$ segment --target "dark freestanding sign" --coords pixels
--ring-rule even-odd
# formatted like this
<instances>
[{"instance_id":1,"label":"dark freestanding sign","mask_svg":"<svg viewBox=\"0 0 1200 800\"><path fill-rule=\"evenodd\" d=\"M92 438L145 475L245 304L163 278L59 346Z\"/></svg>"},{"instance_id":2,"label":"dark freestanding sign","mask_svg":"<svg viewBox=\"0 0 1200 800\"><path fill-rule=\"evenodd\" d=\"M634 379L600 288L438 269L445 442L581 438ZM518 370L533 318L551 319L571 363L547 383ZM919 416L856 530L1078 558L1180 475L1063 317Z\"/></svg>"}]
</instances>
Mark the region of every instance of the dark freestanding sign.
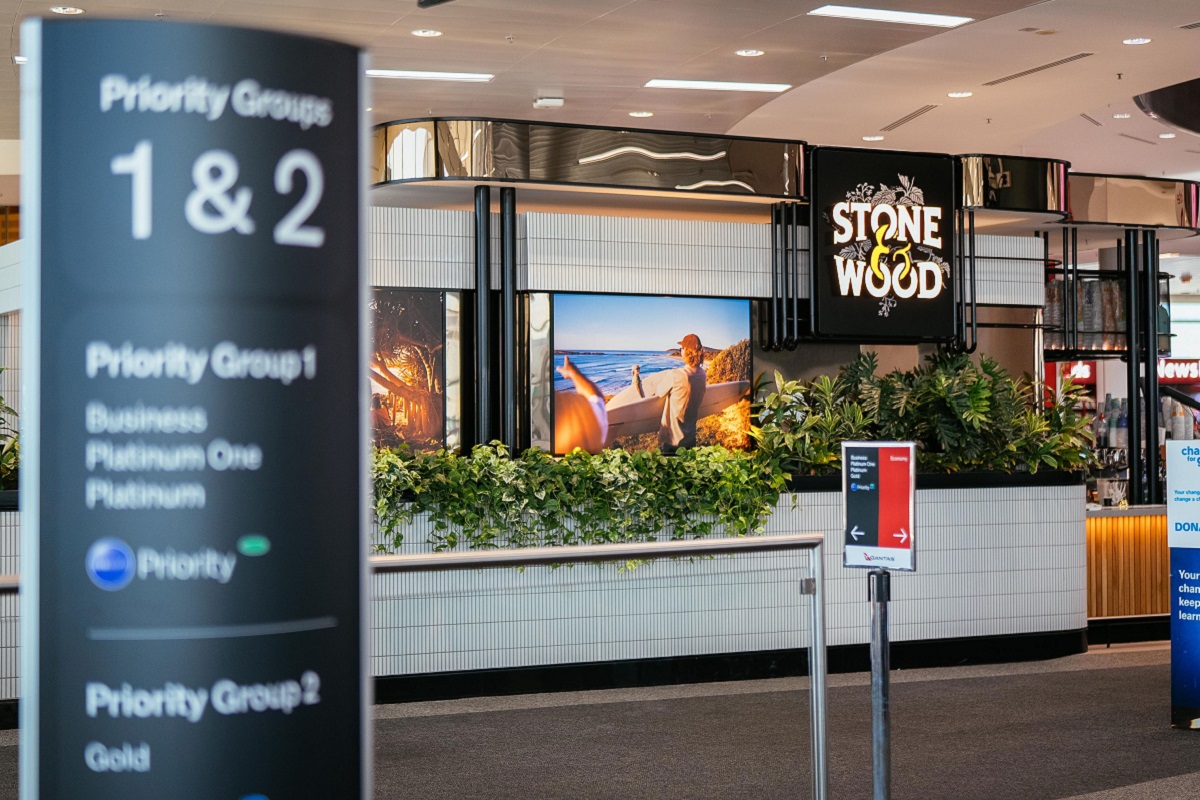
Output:
<instances>
[{"instance_id":1,"label":"dark freestanding sign","mask_svg":"<svg viewBox=\"0 0 1200 800\"><path fill-rule=\"evenodd\" d=\"M842 446L845 537L844 566L915 571L915 549L913 536L915 524L915 445L910 442L844 442Z\"/></svg>"},{"instance_id":2,"label":"dark freestanding sign","mask_svg":"<svg viewBox=\"0 0 1200 800\"><path fill-rule=\"evenodd\" d=\"M954 336L953 266L955 254L955 161L949 156L821 147L812 151L810 172L813 189L814 228L813 232L814 330L820 336L851 337L860 342L907 342L949 340Z\"/></svg>"},{"instance_id":3,"label":"dark freestanding sign","mask_svg":"<svg viewBox=\"0 0 1200 800\"><path fill-rule=\"evenodd\" d=\"M28 268L24 275L28 406L25 418L22 719L22 798L222 799L353 798L366 796L363 630L365 482L360 319L361 53L350 46L278 34L208 26L102 21L27 23L23 29L23 134Z\"/></svg>"}]
</instances>

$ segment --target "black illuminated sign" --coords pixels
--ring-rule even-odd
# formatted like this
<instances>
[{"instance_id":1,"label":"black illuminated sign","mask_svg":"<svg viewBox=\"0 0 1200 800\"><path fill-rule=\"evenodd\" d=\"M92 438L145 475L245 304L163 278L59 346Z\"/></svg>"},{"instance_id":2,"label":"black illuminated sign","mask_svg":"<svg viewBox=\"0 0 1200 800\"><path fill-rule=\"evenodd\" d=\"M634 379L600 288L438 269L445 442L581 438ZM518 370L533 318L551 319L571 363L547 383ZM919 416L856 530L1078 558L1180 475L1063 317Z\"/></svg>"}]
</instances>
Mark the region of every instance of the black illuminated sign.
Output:
<instances>
[{"instance_id":1,"label":"black illuminated sign","mask_svg":"<svg viewBox=\"0 0 1200 800\"><path fill-rule=\"evenodd\" d=\"M862 342L909 342L950 340L954 335L955 179L954 159L946 156L816 147L810 156L814 218L812 253L815 315L814 330L820 336L847 337Z\"/></svg>"},{"instance_id":2,"label":"black illuminated sign","mask_svg":"<svg viewBox=\"0 0 1200 800\"><path fill-rule=\"evenodd\" d=\"M362 62L357 48L302 37L201 25L102 20L33 22L23 27L25 231L26 414L23 421L23 566L22 797L205 800L360 797L366 793L363 630L365 497L360 245Z\"/></svg>"}]
</instances>

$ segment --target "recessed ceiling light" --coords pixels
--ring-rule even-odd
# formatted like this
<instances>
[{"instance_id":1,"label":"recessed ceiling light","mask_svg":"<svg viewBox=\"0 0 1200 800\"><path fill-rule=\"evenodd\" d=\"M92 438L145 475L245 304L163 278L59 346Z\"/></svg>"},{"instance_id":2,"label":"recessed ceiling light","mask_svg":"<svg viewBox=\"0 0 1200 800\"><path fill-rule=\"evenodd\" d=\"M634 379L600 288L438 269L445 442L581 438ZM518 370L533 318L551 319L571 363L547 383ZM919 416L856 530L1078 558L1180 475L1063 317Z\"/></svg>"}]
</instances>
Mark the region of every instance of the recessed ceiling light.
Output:
<instances>
[{"instance_id":1,"label":"recessed ceiling light","mask_svg":"<svg viewBox=\"0 0 1200 800\"><path fill-rule=\"evenodd\" d=\"M862 140L866 142L872 142L882 141L886 138L881 135L870 135L866 136L862 136Z\"/></svg>"},{"instance_id":2,"label":"recessed ceiling light","mask_svg":"<svg viewBox=\"0 0 1200 800\"><path fill-rule=\"evenodd\" d=\"M411 31L411 35L424 38L430 38L439 37L443 35L441 31L430 29L417 29Z\"/></svg>"},{"instance_id":3,"label":"recessed ceiling light","mask_svg":"<svg viewBox=\"0 0 1200 800\"><path fill-rule=\"evenodd\" d=\"M1176 252L1169 252L1167 253L1161 253L1159 258L1177 258L1181 257L1181 254Z\"/></svg>"},{"instance_id":4,"label":"recessed ceiling light","mask_svg":"<svg viewBox=\"0 0 1200 800\"><path fill-rule=\"evenodd\" d=\"M1172 139L1176 138L1176 134L1172 133L1162 133L1158 135L1158 138L1163 139Z\"/></svg>"},{"instance_id":5,"label":"recessed ceiling light","mask_svg":"<svg viewBox=\"0 0 1200 800\"><path fill-rule=\"evenodd\" d=\"M741 49L734 52L736 55L744 57L756 57L764 55L765 51L757 49Z\"/></svg>"},{"instance_id":6,"label":"recessed ceiling light","mask_svg":"<svg viewBox=\"0 0 1200 800\"><path fill-rule=\"evenodd\" d=\"M1142 45L1150 43L1153 41L1149 38L1139 37L1137 38L1129 38L1123 40L1123 44L1128 45Z\"/></svg>"},{"instance_id":7,"label":"recessed ceiling light","mask_svg":"<svg viewBox=\"0 0 1200 800\"><path fill-rule=\"evenodd\" d=\"M668 88L702 90L729 91L772 92L776 93L785 91L791 88L790 84L757 83L666 79L653 79L644 84L644 88Z\"/></svg>"},{"instance_id":8,"label":"recessed ceiling light","mask_svg":"<svg viewBox=\"0 0 1200 800\"><path fill-rule=\"evenodd\" d=\"M373 107L368 107L367 106L366 111L369 112L373 111Z\"/></svg>"},{"instance_id":9,"label":"recessed ceiling light","mask_svg":"<svg viewBox=\"0 0 1200 800\"><path fill-rule=\"evenodd\" d=\"M11 57L14 63L14 64L21 65L28 63L28 57L21 55L15 55Z\"/></svg>"},{"instance_id":10,"label":"recessed ceiling light","mask_svg":"<svg viewBox=\"0 0 1200 800\"><path fill-rule=\"evenodd\" d=\"M494 79L494 74L478 73L446 72L384 69L369 69L364 72L369 77L381 78L415 80L449 81L464 82L488 82Z\"/></svg>"},{"instance_id":11,"label":"recessed ceiling light","mask_svg":"<svg viewBox=\"0 0 1200 800\"><path fill-rule=\"evenodd\" d=\"M82 8L71 6L52 6L49 10L53 13L63 15L77 15L85 13Z\"/></svg>"},{"instance_id":12,"label":"recessed ceiling light","mask_svg":"<svg viewBox=\"0 0 1200 800\"><path fill-rule=\"evenodd\" d=\"M954 92L950 92L947 96L951 98L967 98L973 96L973 92L967 91L958 91Z\"/></svg>"},{"instance_id":13,"label":"recessed ceiling light","mask_svg":"<svg viewBox=\"0 0 1200 800\"><path fill-rule=\"evenodd\" d=\"M1117 113L1112 115L1112 119L1130 119L1132 114L1127 113Z\"/></svg>"},{"instance_id":14,"label":"recessed ceiling light","mask_svg":"<svg viewBox=\"0 0 1200 800\"><path fill-rule=\"evenodd\" d=\"M839 18L952 28L973 21L973 18L956 16L867 8L836 5L826 5L808 12L809 15L825 16Z\"/></svg>"},{"instance_id":15,"label":"recessed ceiling light","mask_svg":"<svg viewBox=\"0 0 1200 800\"><path fill-rule=\"evenodd\" d=\"M646 118L653 117L655 113L648 111L632 111L627 114L631 117L638 118Z\"/></svg>"}]
</instances>

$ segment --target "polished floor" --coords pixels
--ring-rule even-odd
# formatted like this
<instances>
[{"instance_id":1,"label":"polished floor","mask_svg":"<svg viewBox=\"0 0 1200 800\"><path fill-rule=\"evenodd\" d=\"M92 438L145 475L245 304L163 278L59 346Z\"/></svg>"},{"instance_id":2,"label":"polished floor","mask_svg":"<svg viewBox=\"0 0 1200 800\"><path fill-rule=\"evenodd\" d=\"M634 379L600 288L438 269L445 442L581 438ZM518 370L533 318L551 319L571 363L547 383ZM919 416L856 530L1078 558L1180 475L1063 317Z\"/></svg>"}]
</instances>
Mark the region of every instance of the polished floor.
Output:
<instances>
[{"instance_id":1,"label":"polished floor","mask_svg":"<svg viewBox=\"0 0 1200 800\"><path fill-rule=\"evenodd\" d=\"M784 799L809 797L807 680L801 678L626 690L552 694L382 706L375 709L375 797L411 800L455 799L712 798ZM1043 662L893 672L893 799L900 800L1192 800L1200 796L1200 734L1169 729L1169 649L1165 643L1092 648L1087 654ZM839 800L871 797L869 677L854 674L831 676L829 687L830 798ZM16 797L17 732L0 732L0 800Z\"/></svg>"}]
</instances>

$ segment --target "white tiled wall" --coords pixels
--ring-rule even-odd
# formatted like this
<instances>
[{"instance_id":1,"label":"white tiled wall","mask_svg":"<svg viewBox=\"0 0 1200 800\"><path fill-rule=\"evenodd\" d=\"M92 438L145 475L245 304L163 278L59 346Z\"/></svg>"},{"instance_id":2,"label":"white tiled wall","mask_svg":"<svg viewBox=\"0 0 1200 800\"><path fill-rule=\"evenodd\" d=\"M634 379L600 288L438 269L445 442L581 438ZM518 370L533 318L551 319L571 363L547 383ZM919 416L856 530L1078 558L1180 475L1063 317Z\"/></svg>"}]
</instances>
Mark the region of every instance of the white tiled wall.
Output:
<instances>
[{"instance_id":1,"label":"white tiled wall","mask_svg":"<svg viewBox=\"0 0 1200 800\"><path fill-rule=\"evenodd\" d=\"M771 296L770 227L765 224L539 213L520 214L518 225L518 290L749 297ZM373 285L424 288L473 289L473 212L375 207L371 209L370 274ZM1044 304L1044 244L1038 237L980 236L976 238L977 303L985 305L1040 306ZM809 262L807 229L801 229L799 269L800 297L808 297ZM499 215L492 215L493 263L498 263ZM493 289L499 289L499 270L493 270Z\"/></svg>"},{"instance_id":2,"label":"white tiled wall","mask_svg":"<svg viewBox=\"0 0 1200 800\"><path fill-rule=\"evenodd\" d=\"M474 212L380 207L371 207L370 212L368 242L368 274L371 285L417 288L470 289L474 287Z\"/></svg>"},{"instance_id":3,"label":"white tiled wall","mask_svg":"<svg viewBox=\"0 0 1200 800\"><path fill-rule=\"evenodd\" d=\"M1045 269L1043 240L1037 237L988 236L980 235L976 237L976 299L980 305L1001 305L1039 307L1045 304Z\"/></svg>"},{"instance_id":4,"label":"white tiled wall","mask_svg":"<svg viewBox=\"0 0 1200 800\"><path fill-rule=\"evenodd\" d=\"M21 309L21 279L20 275L23 243L19 240L0 246L0 315Z\"/></svg>"},{"instance_id":5,"label":"white tiled wall","mask_svg":"<svg viewBox=\"0 0 1200 800\"><path fill-rule=\"evenodd\" d=\"M769 297L771 293L771 254L769 226L765 224L611 217L563 214L529 213L525 215L527 225L529 285L530 290L749 297ZM808 285L807 252L802 261L801 286ZM801 247L808 247L806 231Z\"/></svg>"},{"instance_id":6,"label":"white tiled wall","mask_svg":"<svg viewBox=\"0 0 1200 800\"><path fill-rule=\"evenodd\" d=\"M798 580L809 573L807 553L750 555L689 562L657 562L623 574L609 566L376 576L373 580L373 669L375 676L791 648L807 645L807 600L798 593ZM1040 488L919 491L917 513L918 573L894 573L891 631L894 642L1083 629L1087 626L1083 487ZM796 509L787 495L768 524L768 534L822 531L830 544L826 554L828 643L832 645L866 643L869 617L864 571L842 568L840 493L795 494ZM409 532L403 552L421 552L424 530L418 526Z\"/></svg>"},{"instance_id":7,"label":"white tiled wall","mask_svg":"<svg viewBox=\"0 0 1200 800\"><path fill-rule=\"evenodd\" d=\"M3 370L0 374L0 397L19 414L21 410L20 354L21 341L20 312L0 313L0 366ZM10 419L9 424L14 424Z\"/></svg>"}]
</instances>

